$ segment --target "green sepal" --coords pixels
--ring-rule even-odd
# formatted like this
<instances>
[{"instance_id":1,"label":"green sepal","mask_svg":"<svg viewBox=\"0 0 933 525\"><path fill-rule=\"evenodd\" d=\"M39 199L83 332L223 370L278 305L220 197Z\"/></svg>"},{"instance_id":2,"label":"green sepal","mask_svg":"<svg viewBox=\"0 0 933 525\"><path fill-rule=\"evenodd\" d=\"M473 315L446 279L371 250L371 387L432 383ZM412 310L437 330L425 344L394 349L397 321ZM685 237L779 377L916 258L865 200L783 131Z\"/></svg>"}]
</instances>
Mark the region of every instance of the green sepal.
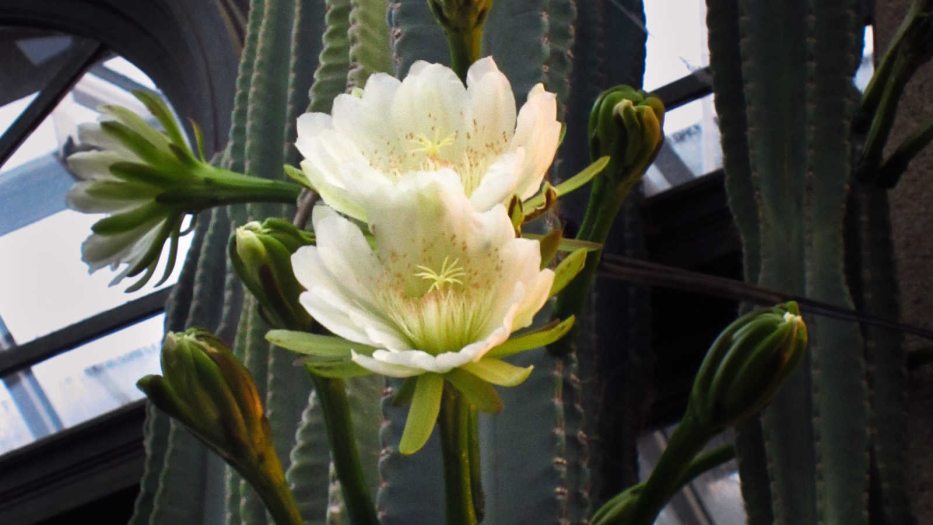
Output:
<instances>
[{"instance_id":1,"label":"green sepal","mask_svg":"<svg viewBox=\"0 0 933 525\"><path fill-rule=\"evenodd\" d=\"M173 231L177 231L181 218L169 217L163 224L158 233L138 263L134 266L128 269L126 275L130 277L137 275L145 269L148 269L147 276L141 281L146 282L154 271L163 249L165 240L171 235Z\"/></svg>"},{"instance_id":2,"label":"green sepal","mask_svg":"<svg viewBox=\"0 0 933 525\"><path fill-rule=\"evenodd\" d=\"M154 147L166 152L170 140L161 132L150 125L144 118L127 108L117 105L109 104L102 106L103 112L108 113L116 117L118 123L124 126L131 131L142 140ZM114 122L116 121L104 120L101 124Z\"/></svg>"},{"instance_id":3,"label":"green sepal","mask_svg":"<svg viewBox=\"0 0 933 525\"><path fill-rule=\"evenodd\" d=\"M561 237L556 251L563 252L572 252L576 250L583 249L589 252L601 250L603 246L602 244L590 241ZM544 239L545 235L523 232L521 237L540 241Z\"/></svg>"},{"instance_id":4,"label":"green sepal","mask_svg":"<svg viewBox=\"0 0 933 525\"><path fill-rule=\"evenodd\" d=\"M541 237L539 241L541 260L540 268L546 268L553 260L559 250L561 239L562 241L562 230L556 229Z\"/></svg>"},{"instance_id":5,"label":"green sepal","mask_svg":"<svg viewBox=\"0 0 933 525\"><path fill-rule=\"evenodd\" d=\"M130 162L118 162L111 165L109 169L112 175L128 183L142 184L149 188L146 194L155 194L162 190L166 187L170 187L179 183L183 178L173 171L167 171L145 164Z\"/></svg>"},{"instance_id":6,"label":"green sepal","mask_svg":"<svg viewBox=\"0 0 933 525\"><path fill-rule=\"evenodd\" d=\"M521 234L521 227L525 219L524 206L521 200L518 197L514 196L510 200L507 211L510 219L517 236Z\"/></svg>"},{"instance_id":7,"label":"green sepal","mask_svg":"<svg viewBox=\"0 0 933 525\"><path fill-rule=\"evenodd\" d=\"M204 138L202 128L192 119L188 119L195 139L196 152L196 159L200 162L204 163L208 162L205 151Z\"/></svg>"},{"instance_id":8,"label":"green sepal","mask_svg":"<svg viewBox=\"0 0 933 525\"><path fill-rule=\"evenodd\" d=\"M504 343L494 348L486 354L485 358L505 358L523 352L546 346L564 337L570 330L575 322L575 317L571 316L561 322L553 321L535 330L517 335L512 337Z\"/></svg>"},{"instance_id":9,"label":"green sepal","mask_svg":"<svg viewBox=\"0 0 933 525\"><path fill-rule=\"evenodd\" d=\"M461 368L466 371L489 383L500 386L514 387L520 384L526 380L533 370L534 366L522 367L515 366L500 359L490 357L486 357L478 361L465 364Z\"/></svg>"},{"instance_id":10,"label":"green sepal","mask_svg":"<svg viewBox=\"0 0 933 525\"><path fill-rule=\"evenodd\" d=\"M102 131L121 143L146 163L154 166L167 167L173 166L177 164L173 155L169 154L168 145L164 150L153 144L132 128L121 122L115 121L104 121L99 124Z\"/></svg>"},{"instance_id":11,"label":"green sepal","mask_svg":"<svg viewBox=\"0 0 933 525\"><path fill-rule=\"evenodd\" d=\"M291 165L285 164L283 167L284 172L291 180L308 189L313 190L314 189L310 181L304 171Z\"/></svg>"},{"instance_id":12,"label":"green sepal","mask_svg":"<svg viewBox=\"0 0 933 525\"><path fill-rule=\"evenodd\" d=\"M165 133L172 142L179 145L186 145L184 135L172 113L161 97L154 93L142 90L135 90L132 93L160 123ZM134 116L139 117L131 112L127 112ZM122 114L119 117L124 118Z\"/></svg>"},{"instance_id":13,"label":"green sepal","mask_svg":"<svg viewBox=\"0 0 933 525\"><path fill-rule=\"evenodd\" d=\"M469 403L481 412L492 413L499 413L503 408L503 403L501 398L491 384L468 372L458 368L450 371L445 377L464 397Z\"/></svg>"},{"instance_id":14,"label":"green sepal","mask_svg":"<svg viewBox=\"0 0 933 525\"><path fill-rule=\"evenodd\" d=\"M571 253L560 262L555 270L554 280L549 294L549 298L555 296L567 286L585 266L587 255L587 249L577 249Z\"/></svg>"},{"instance_id":15,"label":"green sepal","mask_svg":"<svg viewBox=\"0 0 933 525\"><path fill-rule=\"evenodd\" d=\"M352 342L336 336L330 336L290 330L277 329L267 332L266 340L277 346L300 354L329 359L351 359L351 350L363 354L370 355L375 351L374 347Z\"/></svg>"},{"instance_id":16,"label":"green sepal","mask_svg":"<svg viewBox=\"0 0 933 525\"><path fill-rule=\"evenodd\" d=\"M429 438L439 415L444 384L443 376L431 373L427 373L418 376L417 382L401 440L399 446L399 453L406 455L413 454L422 448Z\"/></svg>"},{"instance_id":17,"label":"green sepal","mask_svg":"<svg viewBox=\"0 0 933 525\"><path fill-rule=\"evenodd\" d=\"M552 186L556 192L556 197L561 197L574 191L582 187L588 183L603 171L610 162L610 157L606 155L599 158L578 173L560 183L556 186ZM542 191L525 201L525 208L532 210L544 206L546 199L546 192L543 188Z\"/></svg>"},{"instance_id":18,"label":"green sepal","mask_svg":"<svg viewBox=\"0 0 933 525\"><path fill-rule=\"evenodd\" d=\"M297 361L297 362L304 365L305 369L311 374L322 377L332 379L345 379L364 376L372 374L370 370L364 368L352 361L346 360L338 360L334 361L322 360L317 360L313 358L304 358Z\"/></svg>"},{"instance_id":19,"label":"green sepal","mask_svg":"<svg viewBox=\"0 0 933 525\"><path fill-rule=\"evenodd\" d=\"M164 207L152 202L148 202L141 206L103 218L94 223L91 228L92 232L101 235L114 235L126 232L145 224L158 222L161 219L164 212Z\"/></svg>"}]
</instances>

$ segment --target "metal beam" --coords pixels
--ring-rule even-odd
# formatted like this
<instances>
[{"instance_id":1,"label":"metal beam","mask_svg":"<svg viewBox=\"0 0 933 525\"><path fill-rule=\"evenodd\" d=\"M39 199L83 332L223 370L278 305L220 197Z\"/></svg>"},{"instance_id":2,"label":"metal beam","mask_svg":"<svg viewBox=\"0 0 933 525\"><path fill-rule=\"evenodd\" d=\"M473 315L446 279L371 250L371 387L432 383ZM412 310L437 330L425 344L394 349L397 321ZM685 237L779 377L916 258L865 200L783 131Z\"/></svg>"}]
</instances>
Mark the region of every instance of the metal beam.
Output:
<instances>
[{"instance_id":1,"label":"metal beam","mask_svg":"<svg viewBox=\"0 0 933 525\"><path fill-rule=\"evenodd\" d=\"M653 94L660 98L664 102L666 111L670 111L676 108L703 97L712 93L712 79L709 67L705 67L697 70L688 75L663 86L653 91Z\"/></svg>"},{"instance_id":2,"label":"metal beam","mask_svg":"<svg viewBox=\"0 0 933 525\"><path fill-rule=\"evenodd\" d=\"M29 105L0 137L0 167L6 162L35 129L54 109L75 83L79 80L86 70L100 58L105 50L104 46L95 41L77 40L68 51L62 67Z\"/></svg>"},{"instance_id":3,"label":"metal beam","mask_svg":"<svg viewBox=\"0 0 933 525\"><path fill-rule=\"evenodd\" d=\"M164 306L172 287L167 287L113 309L94 316L47 335L0 353L0 377L33 365L37 363L68 351L79 345L125 327L163 311Z\"/></svg>"}]
</instances>

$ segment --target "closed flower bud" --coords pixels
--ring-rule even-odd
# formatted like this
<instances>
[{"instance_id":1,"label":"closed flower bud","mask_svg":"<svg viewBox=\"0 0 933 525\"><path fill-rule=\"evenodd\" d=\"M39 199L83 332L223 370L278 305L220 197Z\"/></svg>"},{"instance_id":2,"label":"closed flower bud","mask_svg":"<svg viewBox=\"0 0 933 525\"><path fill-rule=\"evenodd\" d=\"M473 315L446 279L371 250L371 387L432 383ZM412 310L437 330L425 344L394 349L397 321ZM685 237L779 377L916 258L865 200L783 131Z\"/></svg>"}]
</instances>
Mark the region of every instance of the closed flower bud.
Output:
<instances>
[{"instance_id":1,"label":"closed flower bud","mask_svg":"<svg viewBox=\"0 0 933 525\"><path fill-rule=\"evenodd\" d=\"M149 375L139 381L138 386L156 406L183 423L194 433L224 457L234 463L254 461L263 455L271 442L268 425L256 387L248 370L236 358L223 342L208 332L200 329L190 329L181 333L168 333L163 344L161 359L163 376Z\"/></svg>"},{"instance_id":2,"label":"closed flower bud","mask_svg":"<svg viewBox=\"0 0 933 525\"><path fill-rule=\"evenodd\" d=\"M752 312L741 317L726 328L712 345L699 371L690 397L688 412L700 423L716 429L732 425L756 413L766 406L802 356L807 344L807 330L796 303L789 302L769 309Z\"/></svg>"},{"instance_id":3,"label":"closed flower bud","mask_svg":"<svg viewBox=\"0 0 933 525\"><path fill-rule=\"evenodd\" d=\"M628 86L620 85L603 92L596 100L590 114L589 129L591 156L594 160L607 155L611 157L611 162L602 176L618 184L634 177L640 178L660 149L664 137L662 131L664 115L664 106L660 99Z\"/></svg>"},{"instance_id":4,"label":"closed flower bud","mask_svg":"<svg viewBox=\"0 0 933 525\"><path fill-rule=\"evenodd\" d=\"M291 255L301 247L315 243L313 235L281 219L268 219L262 223L252 222L237 229L230 244L230 257L238 276L259 302L261 315L272 327L309 330L313 320L297 299L304 289L297 281L291 263Z\"/></svg>"},{"instance_id":5,"label":"closed flower bud","mask_svg":"<svg viewBox=\"0 0 933 525\"><path fill-rule=\"evenodd\" d=\"M270 425L265 415L262 402L252 377L247 369L221 340L207 331L195 328L179 333L167 333L161 354L163 376L151 375L142 378L137 384L153 404L185 426L196 436L230 464L255 488L278 523L296 524L301 522L292 496L287 487L280 461L274 448Z\"/></svg>"}]
</instances>

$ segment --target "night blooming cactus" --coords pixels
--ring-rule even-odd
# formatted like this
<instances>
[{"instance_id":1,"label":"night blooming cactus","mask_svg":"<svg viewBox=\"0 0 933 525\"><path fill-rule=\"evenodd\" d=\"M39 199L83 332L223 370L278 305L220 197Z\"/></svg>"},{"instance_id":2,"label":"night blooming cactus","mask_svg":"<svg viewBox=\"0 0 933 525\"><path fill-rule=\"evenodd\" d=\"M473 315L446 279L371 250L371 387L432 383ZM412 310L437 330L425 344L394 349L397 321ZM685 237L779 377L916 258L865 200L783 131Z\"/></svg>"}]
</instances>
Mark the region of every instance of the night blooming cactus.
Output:
<instances>
[{"instance_id":1,"label":"night blooming cactus","mask_svg":"<svg viewBox=\"0 0 933 525\"><path fill-rule=\"evenodd\" d=\"M111 215L96 223L83 255L92 268L127 265L120 277L144 273L138 287L153 273L167 240L175 247L185 217L215 206L254 202L300 203L293 217L267 217L286 209L277 205L214 210L206 228L197 228L195 247L167 318L171 329L190 328L164 338L162 376L149 376L138 383L154 403L147 447L151 454L134 523L203 523L221 518L207 513L225 506L226 523L267 524L267 510L279 525L314 523L438 523L437 504L418 484L434 450L426 445L436 426L443 467L446 523L475 525L488 513L492 522L617 522L624 516L648 524L673 491L731 454L697 455L710 436L766 405L804 350L806 330L794 304L744 318L718 341L691 398L691 407L652 477L591 514L582 409L587 397L574 359L554 348L573 328L598 263L600 247L626 195L642 176L663 142L664 105L657 98L622 85L606 91L597 100L590 123L591 165L553 185L547 180L561 139L558 99L561 57L553 53L540 76L512 79L532 88L519 109L509 81L491 57L480 58L485 22L496 13L490 0L430 0L420 6L435 15L447 36L452 66L413 60L401 80L384 72L392 61L384 4L377 2L329 2L322 66L315 74L311 108L332 107L331 113L301 112L307 87L293 74L286 105L285 70L270 49L296 54L304 41L296 31L316 15L300 10L294 35L286 35L292 11L275 2L253 5L231 138L221 169L205 160L196 128L193 149L167 107L154 94L138 94L162 129L120 107L104 107L105 120L82 129L81 140L100 149L71 156L68 164L81 179L68 196L72 208ZM593 181L590 205L575 239L566 239L554 213L542 220L560 197ZM207 478L223 497L182 513L172 501L189 480ZM536 494L527 498L535 519L508 513L512 493L528 489L525 478L502 476L495 469L523 470L526 461ZM192 459L198 452L182 424L229 463L225 478ZM285 164L283 177L283 128L301 156L301 169ZM537 35L533 41L555 46L573 30ZM510 428L545 445L534 448L515 443ZM389 23L396 24L416 3L390 9ZM343 53L354 62L344 78L336 58ZM341 16L352 22L345 32L332 23ZM399 28L398 49L413 35ZM560 9L544 18L559 28ZM511 466L485 465L482 458L496 458ZM501 447L522 447L519 467L512 452ZM203 322L223 336L189 326ZM544 305L561 295L556 314ZM493 420L480 419L479 413L504 413ZM182 425L168 425L164 413ZM295 54L294 69L305 63Z\"/></svg>"},{"instance_id":2,"label":"night blooming cactus","mask_svg":"<svg viewBox=\"0 0 933 525\"><path fill-rule=\"evenodd\" d=\"M467 72L466 87L453 70L442 65L417 61L403 81L382 73L371 75L363 89L335 97L332 114L308 113L299 117L297 147L306 160L300 164L312 189L337 211L360 220L367 219L362 203L373 195L387 195L397 191L396 186L400 181L423 172L443 174L456 178L476 210L487 210L500 203L507 204L513 195L524 201L537 194L558 146L561 124L556 121L556 97L539 84L532 88L525 103L516 115L516 103L509 81L498 69L493 59L488 57L475 62Z\"/></svg>"}]
</instances>

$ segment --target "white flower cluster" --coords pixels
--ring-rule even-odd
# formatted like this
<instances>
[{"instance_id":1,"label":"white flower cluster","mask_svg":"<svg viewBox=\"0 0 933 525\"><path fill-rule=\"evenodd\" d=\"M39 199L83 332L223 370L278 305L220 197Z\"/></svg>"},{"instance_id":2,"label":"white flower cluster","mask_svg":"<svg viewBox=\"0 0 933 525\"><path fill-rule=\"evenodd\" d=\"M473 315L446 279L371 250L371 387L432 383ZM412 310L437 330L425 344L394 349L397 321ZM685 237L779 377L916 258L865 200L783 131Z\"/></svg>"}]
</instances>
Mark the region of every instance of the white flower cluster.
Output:
<instances>
[{"instance_id":1,"label":"white flower cluster","mask_svg":"<svg viewBox=\"0 0 933 525\"><path fill-rule=\"evenodd\" d=\"M495 384L506 384L501 373L509 364L486 355L509 338L514 331L530 325L534 315L546 302L554 280L554 271L542 268L539 241L517 237L506 207L514 197L524 200L538 193L558 146L560 131L554 95L535 85L519 112L508 80L488 57L471 66L465 86L447 66L418 62L403 81L384 74L372 75L362 90L335 98L332 114L312 113L299 117L297 146L304 158L302 170L325 204L314 209L313 223L317 244L299 249L291 258L297 279L306 289L299 300L312 316L332 333L360 345L351 353L354 363L372 372L397 377L447 373L459 367ZM505 375L526 378L527 373Z\"/></svg>"}]
</instances>

